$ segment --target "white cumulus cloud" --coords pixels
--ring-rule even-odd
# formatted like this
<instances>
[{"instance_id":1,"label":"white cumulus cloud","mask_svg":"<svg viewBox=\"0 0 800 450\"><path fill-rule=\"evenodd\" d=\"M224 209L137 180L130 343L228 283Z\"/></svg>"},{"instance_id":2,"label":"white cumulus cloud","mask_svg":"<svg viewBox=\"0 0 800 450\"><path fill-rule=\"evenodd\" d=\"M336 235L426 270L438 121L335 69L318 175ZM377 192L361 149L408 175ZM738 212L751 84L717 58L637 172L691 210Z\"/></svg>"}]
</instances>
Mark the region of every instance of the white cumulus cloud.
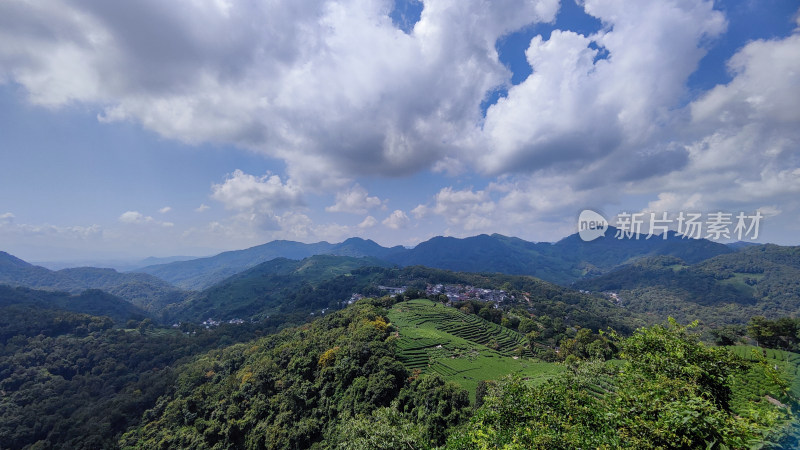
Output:
<instances>
[{"instance_id":1,"label":"white cumulus cloud","mask_svg":"<svg viewBox=\"0 0 800 450\"><path fill-rule=\"evenodd\" d=\"M384 0L316 0L261 2L214 2L145 0L112 5L100 1L48 0L33 2L11 0L0 2L0 80L17 82L26 89L32 102L54 108L75 102L102 106L101 121L132 120L166 137L191 143L206 142L233 144L285 160L297 182L318 183L317 173L333 178L371 173L388 174L409 173L425 168L456 149L480 119L480 104L487 91L508 81L509 72L498 60L494 42L505 34L529 24L554 20L558 7L558 0L442 0L426 2L419 22L408 35L395 26L389 16L391 4Z\"/></svg>"},{"instance_id":2,"label":"white cumulus cloud","mask_svg":"<svg viewBox=\"0 0 800 450\"><path fill-rule=\"evenodd\" d=\"M303 205L302 190L291 182L283 183L279 176L269 174L259 177L245 173L240 170L236 170L222 183L212 185L212 198L220 202L228 209L257 211L261 212L283 210Z\"/></svg>"},{"instance_id":3,"label":"white cumulus cloud","mask_svg":"<svg viewBox=\"0 0 800 450\"><path fill-rule=\"evenodd\" d=\"M382 221L382 224L391 229L396 230L406 227L409 223L409 219L407 215L401 210L394 210L388 217Z\"/></svg>"},{"instance_id":4,"label":"white cumulus cloud","mask_svg":"<svg viewBox=\"0 0 800 450\"><path fill-rule=\"evenodd\" d=\"M153 224L161 226L166 228L170 228L174 226L174 223L170 222L165 222L156 220L151 216L147 216L137 211L127 211L119 216L118 221L124 224Z\"/></svg>"},{"instance_id":5,"label":"white cumulus cloud","mask_svg":"<svg viewBox=\"0 0 800 450\"><path fill-rule=\"evenodd\" d=\"M141 213L137 211L127 211L119 216L118 220L123 223L130 224L140 224L153 222L155 220L150 216L146 216Z\"/></svg>"},{"instance_id":6,"label":"white cumulus cloud","mask_svg":"<svg viewBox=\"0 0 800 450\"><path fill-rule=\"evenodd\" d=\"M362 222L358 224L358 228L364 229L371 228L377 225L378 223L377 219L372 216L367 216Z\"/></svg>"},{"instance_id":7,"label":"white cumulus cloud","mask_svg":"<svg viewBox=\"0 0 800 450\"><path fill-rule=\"evenodd\" d=\"M369 196L367 191L361 186L357 184L347 191L337 193L334 205L326 207L325 210L329 212L343 212L355 214L364 214L369 210L381 206L382 202L377 196Z\"/></svg>"}]
</instances>

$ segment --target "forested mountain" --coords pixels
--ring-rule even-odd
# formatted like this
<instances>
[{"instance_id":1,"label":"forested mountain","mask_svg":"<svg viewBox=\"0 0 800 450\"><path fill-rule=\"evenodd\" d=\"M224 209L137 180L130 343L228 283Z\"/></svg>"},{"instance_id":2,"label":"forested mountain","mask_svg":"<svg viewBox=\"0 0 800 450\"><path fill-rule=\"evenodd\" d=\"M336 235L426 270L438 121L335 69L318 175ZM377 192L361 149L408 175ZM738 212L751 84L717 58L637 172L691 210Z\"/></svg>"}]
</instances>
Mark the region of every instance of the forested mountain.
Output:
<instances>
[{"instance_id":1,"label":"forested mountain","mask_svg":"<svg viewBox=\"0 0 800 450\"><path fill-rule=\"evenodd\" d=\"M276 258L235 275L191 297L182 303L173 304L164 311L164 315L171 320L193 321L197 322L210 318L225 320L237 318L248 320L263 320L270 316L274 321L277 315L283 316L288 323L304 323L312 313L320 314L323 309L340 308L356 292L362 292L375 284L372 276L352 276L356 269L364 267L379 267L387 264L375 259L325 255L317 255L300 261L283 258Z\"/></svg>"},{"instance_id":2,"label":"forested mountain","mask_svg":"<svg viewBox=\"0 0 800 450\"><path fill-rule=\"evenodd\" d=\"M82 289L79 282L68 277L40 266L36 266L31 264L5 252L0 251L0 283L18 286L24 286L32 288L45 288L70 292L76 292Z\"/></svg>"},{"instance_id":3,"label":"forested mountain","mask_svg":"<svg viewBox=\"0 0 800 450\"><path fill-rule=\"evenodd\" d=\"M621 241L609 237L588 243L570 237L554 244L533 243L496 234L463 239L435 238L413 249L386 249L370 241L351 239L340 244L281 242L258 251L287 251L292 258L274 258L244 269L203 290L187 293L149 275L91 268L50 271L0 253L0 276L54 289L62 285L79 294L0 285L0 448L435 448L490 448L514 445L529 448L627 448L747 448L786 438L799 428L793 409L800 394L800 361L797 319L764 320L800 313L800 247L742 246L738 251L707 241L688 241L679 238ZM675 323L641 328L648 323L664 323L669 315L684 323L701 318L705 335L725 344L754 344L788 351L714 347L698 342L701 335ZM253 256L239 253L205 264L236 265ZM528 271L575 284L569 287L518 273ZM417 260L469 270L462 272L412 265ZM328 254L299 257L318 249L356 256ZM126 292L128 301L109 292Z\"/></svg>"},{"instance_id":4,"label":"forested mountain","mask_svg":"<svg viewBox=\"0 0 800 450\"><path fill-rule=\"evenodd\" d=\"M21 287L13 287L5 285L0 285L0 308L11 306L18 306L60 310L88 314L95 316L105 316L109 317L119 324L123 324L128 320L133 319L140 320L148 316L147 312L123 299L97 289L87 290L79 294L70 294L65 292L37 290ZM6 322L9 318L4 316L0 321L0 327L4 326L2 322Z\"/></svg>"},{"instance_id":5,"label":"forested mountain","mask_svg":"<svg viewBox=\"0 0 800 450\"><path fill-rule=\"evenodd\" d=\"M120 273L113 269L105 269L86 267L65 269L54 271L30 264L5 252L0 252L0 283L15 286L22 286L30 288L69 292L75 294L88 289L99 289L122 298L147 311L156 311L171 303L182 301L186 298L187 293L154 276L142 273Z\"/></svg>"},{"instance_id":6,"label":"forested mountain","mask_svg":"<svg viewBox=\"0 0 800 450\"><path fill-rule=\"evenodd\" d=\"M609 327L628 331L644 323L625 309L617 307L607 298L601 295L589 295L532 277L491 273L483 274L455 272L418 266L392 268L373 258L357 258L327 255L319 255L299 261L284 259L275 259L233 276L191 297L184 302L171 305L162 312L166 320L199 322L206 319L227 320L237 318L248 320L263 320L269 317L271 322L280 321L295 324L303 323L315 315L345 307L352 294L371 296L388 293L379 286L407 287L411 296L420 295L424 297L427 286L439 284L456 284L488 289L504 289L509 295L503 307L520 307L534 314L555 317L565 326L577 325L597 330Z\"/></svg>"},{"instance_id":7,"label":"forested mountain","mask_svg":"<svg viewBox=\"0 0 800 450\"><path fill-rule=\"evenodd\" d=\"M252 341L261 331L256 324L224 325L214 328L157 329L146 319L127 329L116 328L109 319L19 304L0 307L0 432L3 448L311 448L431 448L440 444L452 448L496 447L515 442L528 448L569 448L591 444L636 448L675 447L677 441L690 448L715 442L737 449L780 437L792 423L791 411L781 404L794 404L799 356L785 352L766 362L749 363L721 348L706 347L679 327L640 329L631 337L595 334L574 318L561 342L561 364L530 359L531 349L546 331L546 313L504 316L501 325L476 317L465 304L458 310L427 300L404 301L403 295L361 301L309 323ZM531 278L507 276L507 287L521 284L559 319L567 320L561 308L593 299ZM414 267L404 269L354 268L354 272L386 270L397 279L459 279L477 284L489 275L461 274ZM502 378L508 372L527 378ZM224 342L241 344L217 348Z\"/></svg>"},{"instance_id":8,"label":"forested mountain","mask_svg":"<svg viewBox=\"0 0 800 450\"><path fill-rule=\"evenodd\" d=\"M211 286L229 277L261 263L277 258L302 259L317 254L325 253L332 245L324 241L313 245L290 241L279 240L243 250L224 252L211 257L148 266L137 270L137 272L148 273L185 289L201 290Z\"/></svg>"},{"instance_id":9,"label":"forested mountain","mask_svg":"<svg viewBox=\"0 0 800 450\"><path fill-rule=\"evenodd\" d=\"M552 245L550 249L553 255L561 255L581 269L585 278L608 272L616 267L645 257L661 255L678 257L689 263L696 263L719 255L732 253L734 250L723 244L704 239L691 239L683 238L671 231L667 233L667 240L658 235L646 240L646 235L639 235L638 239L632 238L620 239L614 238L619 229L609 227L604 237L587 242L580 239L579 235L575 234L569 236Z\"/></svg>"},{"instance_id":10,"label":"forested mountain","mask_svg":"<svg viewBox=\"0 0 800 450\"><path fill-rule=\"evenodd\" d=\"M352 238L338 244L331 244L325 241L312 244L281 240L271 242L243 250L226 252L210 257L150 266L139 269L136 271L154 275L175 285L186 289L201 290L209 287L231 276L262 263L278 258L299 260L316 255L336 255L356 257L372 256L381 258L403 249L402 247L385 248L370 240Z\"/></svg>"},{"instance_id":11,"label":"forested mountain","mask_svg":"<svg viewBox=\"0 0 800 450\"><path fill-rule=\"evenodd\" d=\"M270 331L248 325L222 326L209 330L195 327L193 332L185 333L179 330L155 328L149 319L135 322L133 330L120 328L107 318L52 309L42 300L60 294L45 292L27 292L34 302L0 303L0 449L40 448L55 449L87 449L117 448L116 440L121 433L141 420L143 412L155 405L159 397L170 392L176 380L175 369L192 356L216 347L253 339ZM6 287L0 298L7 298L8 291Z\"/></svg>"},{"instance_id":12,"label":"forested mountain","mask_svg":"<svg viewBox=\"0 0 800 450\"><path fill-rule=\"evenodd\" d=\"M398 246L390 248L383 247L372 241L358 238L351 238L337 245L324 242L309 244L287 241L275 241L245 250L227 252L211 257L146 267L138 270L158 277L186 289L204 289L234 274L275 258L302 259L310 256L323 254L360 257L373 257L402 266L418 265L455 271L478 272L493 272L521 275L529 275L564 285L588 276L596 276L635 259L655 255L673 255L690 262L697 262L721 254L734 251L725 245L705 240L682 239L671 232L666 240L656 237L649 239L614 239L615 228L610 227L604 238L589 242L582 241L576 233L556 243L536 243L497 234L464 238L436 237L421 243L411 250Z\"/></svg>"},{"instance_id":13,"label":"forested mountain","mask_svg":"<svg viewBox=\"0 0 800 450\"><path fill-rule=\"evenodd\" d=\"M578 278L580 274L578 269L561 255L551 251L552 244L546 243L537 244L516 238L510 238L497 234L492 235L482 235L460 239L451 237L436 237L421 243L412 249L391 256L389 260L402 266L419 265L435 268L468 272L494 272L518 275L531 275L551 282L562 283Z\"/></svg>"},{"instance_id":14,"label":"forested mountain","mask_svg":"<svg viewBox=\"0 0 800 450\"><path fill-rule=\"evenodd\" d=\"M785 316L796 316L800 314L800 247L783 247L769 244L748 247L735 253L725 254L694 264L688 264L680 259L672 257L656 257L638 261L596 278L577 282L574 287L595 291L612 291L617 293L621 304L630 310L648 314L656 321L665 320L668 315L686 321L700 319L709 324L718 325L729 323L745 324L751 317L758 315L774 318Z\"/></svg>"}]
</instances>

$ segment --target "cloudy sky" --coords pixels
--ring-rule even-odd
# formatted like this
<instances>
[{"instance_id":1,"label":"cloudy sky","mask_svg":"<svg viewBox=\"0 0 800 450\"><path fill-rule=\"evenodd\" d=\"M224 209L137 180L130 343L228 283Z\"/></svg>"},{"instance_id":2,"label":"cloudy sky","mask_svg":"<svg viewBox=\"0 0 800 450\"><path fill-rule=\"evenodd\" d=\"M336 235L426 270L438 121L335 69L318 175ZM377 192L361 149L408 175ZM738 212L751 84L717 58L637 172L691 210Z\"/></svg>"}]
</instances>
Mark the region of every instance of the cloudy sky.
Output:
<instances>
[{"instance_id":1,"label":"cloudy sky","mask_svg":"<svg viewBox=\"0 0 800 450\"><path fill-rule=\"evenodd\" d=\"M578 213L588 207L612 216L621 212L762 212L759 241L800 244L800 26L797 0L326 0L193 0L114 2L103 0L0 1L0 249L33 261L207 254L282 239L337 242L351 236L369 237L384 245L412 245L436 235L465 236L495 232L535 241L553 241L575 232Z\"/></svg>"}]
</instances>

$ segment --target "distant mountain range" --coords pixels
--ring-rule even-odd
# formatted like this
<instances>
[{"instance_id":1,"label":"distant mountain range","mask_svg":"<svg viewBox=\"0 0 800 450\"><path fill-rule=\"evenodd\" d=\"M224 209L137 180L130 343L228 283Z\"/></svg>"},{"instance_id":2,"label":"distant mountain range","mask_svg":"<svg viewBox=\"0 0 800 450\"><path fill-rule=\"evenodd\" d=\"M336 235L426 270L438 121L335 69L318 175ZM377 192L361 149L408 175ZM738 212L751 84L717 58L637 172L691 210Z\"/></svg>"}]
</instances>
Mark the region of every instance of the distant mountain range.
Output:
<instances>
[{"instance_id":1,"label":"distant mountain range","mask_svg":"<svg viewBox=\"0 0 800 450\"><path fill-rule=\"evenodd\" d=\"M728 246L703 239L683 239L671 232L666 240L661 238L620 240L613 237L616 231L612 226L606 233L606 237L589 242L582 241L576 233L556 243L536 243L497 234L476 236L467 238L435 237L410 249L399 246L388 248L369 240L351 238L339 244L324 242L309 244L290 241L276 241L243 250L224 252L216 256L149 266L137 270L160 278L184 289L199 290L209 287L232 275L278 257L297 260L322 254L357 257L371 257L401 266L422 265L428 267L457 271L501 273L535 276L550 282L566 285L583 278L600 275L639 258L660 255L671 255L692 263L735 251Z\"/></svg>"},{"instance_id":2,"label":"distant mountain range","mask_svg":"<svg viewBox=\"0 0 800 450\"><path fill-rule=\"evenodd\" d=\"M164 264L176 261L183 261L197 259L199 256L170 256L166 257L149 257L141 259L70 259L39 261L27 261L32 264L41 266L51 270L55 271L67 268L82 267L92 267L113 268L120 272L134 271L139 268L152 265L160 264Z\"/></svg>"},{"instance_id":3,"label":"distant mountain range","mask_svg":"<svg viewBox=\"0 0 800 450\"><path fill-rule=\"evenodd\" d=\"M663 301L669 297L673 309L679 312L687 300L696 305L734 304L751 308L763 298L775 299L776 288L781 294L781 311L789 315L800 302L789 286L792 279L800 279L800 269L792 265L796 255L786 247L740 244L733 247L705 240L684 239L670 232L666 238L614 239L615 229L610 227L604 237L587 243L574 234L555 243L536 243L497 234L463 238L435 237L410 249L399 246L386 248L370 240L351 238L337 244L321 242L311 244L289 241L276 241L243 250L225 252L211 257L146 266L138 272L119 273L115 270L85 267L54 271L29 263L0 251L0 284L64 292L65 298L94 288L125 300L156 318L170 321L237 318L250 319L283 316L282 321L303 322L310 313L335 306L355 292L371 292L378 283L385 283L389 268L421 266L458 272L531 276L562 286L552 291L561 293L565 286L594 291L620 290L625 298L641 289ZM642 313L659 315L669 309L639 303L629 308ZM731 267L744 261L759 265L757 269L744 269L728 274L718 267ZM761 270L761 275L745 276L748 270ZM772 260L789 251L780 264ZM738 316L726 317L728 322L738 320ZM408 279L400 279L397 284L407 284ZM124 311L116 317L137 312Z\"/></svg>"},{"instance_id":4,"label":"distant mountain range","mask_svg":"<svg viewBox=\"0 0 800 450\"><path fill-rule=\"evenodd\" d=\"M293 241L279 240L242 250L224 252L211 257L147 266L136 271L156 276L183 289L201 290L211 286L231 276L267 261L277 258L299 260L316 255L332 255L358 257L366 256L386 259L394 253L404 251L402 246L389 248L383 247L373 241L356 238L352 238L338 244L333 244L326 242L307 244Z\"/></svg>"},{"instance_id":5,"label":"distant mountain range","mask_svg":"<svg viewBox=\"0 0 800 450\"><path fill-rule=\"evenodd\" d=\"M89 289L99 289L124 299L145 310L152 311L160 309L168 304L185 300L187 293L154 276L143 273L120 273L113 269L105 269L88 267L64 269L55 271L31 264L4 252L0 252L0 284L63 292L77 294Z\"/></svg>"}]
</instances>

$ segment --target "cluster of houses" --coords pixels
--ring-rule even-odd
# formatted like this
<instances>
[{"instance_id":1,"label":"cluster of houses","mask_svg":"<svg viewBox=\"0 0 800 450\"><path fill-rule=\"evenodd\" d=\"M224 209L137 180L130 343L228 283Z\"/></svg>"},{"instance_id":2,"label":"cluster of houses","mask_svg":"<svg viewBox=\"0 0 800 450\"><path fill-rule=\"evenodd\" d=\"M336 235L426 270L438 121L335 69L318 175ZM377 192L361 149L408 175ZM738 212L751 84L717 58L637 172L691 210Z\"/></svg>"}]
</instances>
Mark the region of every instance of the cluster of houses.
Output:
<instances>
[{"instance_id":1,"label":"cluster of houses","mask_svg":"<svg viewBox=\"0 0 800 450\"><path fill-rule=\"evenodd\" d=\"M471 285L453 284L435 284L437 285L427 285L426 292L427 295L438 295L445 294L448 298L449 302L454 302L472 300L479 300L494 303L495 307L508 300L513 298L504 290L477 288Z\"/></svg>"},{"instance_id":2,"label":"cluster of houses","mask_svg":"<svg viewBox=\"0 0 800 450\"><path fill-rule=\"evenodd\" d=\"M378 287L381 291L385 291L392 295L404 294L407 288L406 286L397 287L393 287L380 285Z\"/></svg>"},{"instance_id":3,"label":"cluster of houses","mask_svg":"<svg viewBox=\"0 0 800 450\"><path fill-rule=\"evenodd\" d=\"M345 303L348 305L350 305L365 297L361 294L355 293L353 293L350 298Z\"/></svg>"},{"instance_id":4,"label":"cluster of houses","mask_svg":"<svg viewBox=\"0 0 800 450\"><path fill-rule=\"evenodd\" d=\"M476 300L493 303L495 307L499 307L503 302L515 299L512 295L503 290L479 288L470 285L458 284L428 284L425 292L427 296L438 296L443 294L447 296L449 303L472 300ZM403 294L407 290L407 286L396 287L379 285L378 289L391 295ZM348 300L341 302L342 306L352 304L365 297L361 294L353 293Z\"/></svg>"},{"instance_id":5,"label":"cluster of houses","mask_svg":"<svg viewBox=\"0 0 800 450\"><path fill-rule=\"evenodd\" d=\"M201 323L207 330L211 327L216 327L224 323L233 324L237 325L245 323L244 319L237 318L231 319L227 321L219 321L212 318L211 317ZM180 326L177 322L176 324L173 324L173 327L176 328Z\"/></svg>"}]
</instances>

